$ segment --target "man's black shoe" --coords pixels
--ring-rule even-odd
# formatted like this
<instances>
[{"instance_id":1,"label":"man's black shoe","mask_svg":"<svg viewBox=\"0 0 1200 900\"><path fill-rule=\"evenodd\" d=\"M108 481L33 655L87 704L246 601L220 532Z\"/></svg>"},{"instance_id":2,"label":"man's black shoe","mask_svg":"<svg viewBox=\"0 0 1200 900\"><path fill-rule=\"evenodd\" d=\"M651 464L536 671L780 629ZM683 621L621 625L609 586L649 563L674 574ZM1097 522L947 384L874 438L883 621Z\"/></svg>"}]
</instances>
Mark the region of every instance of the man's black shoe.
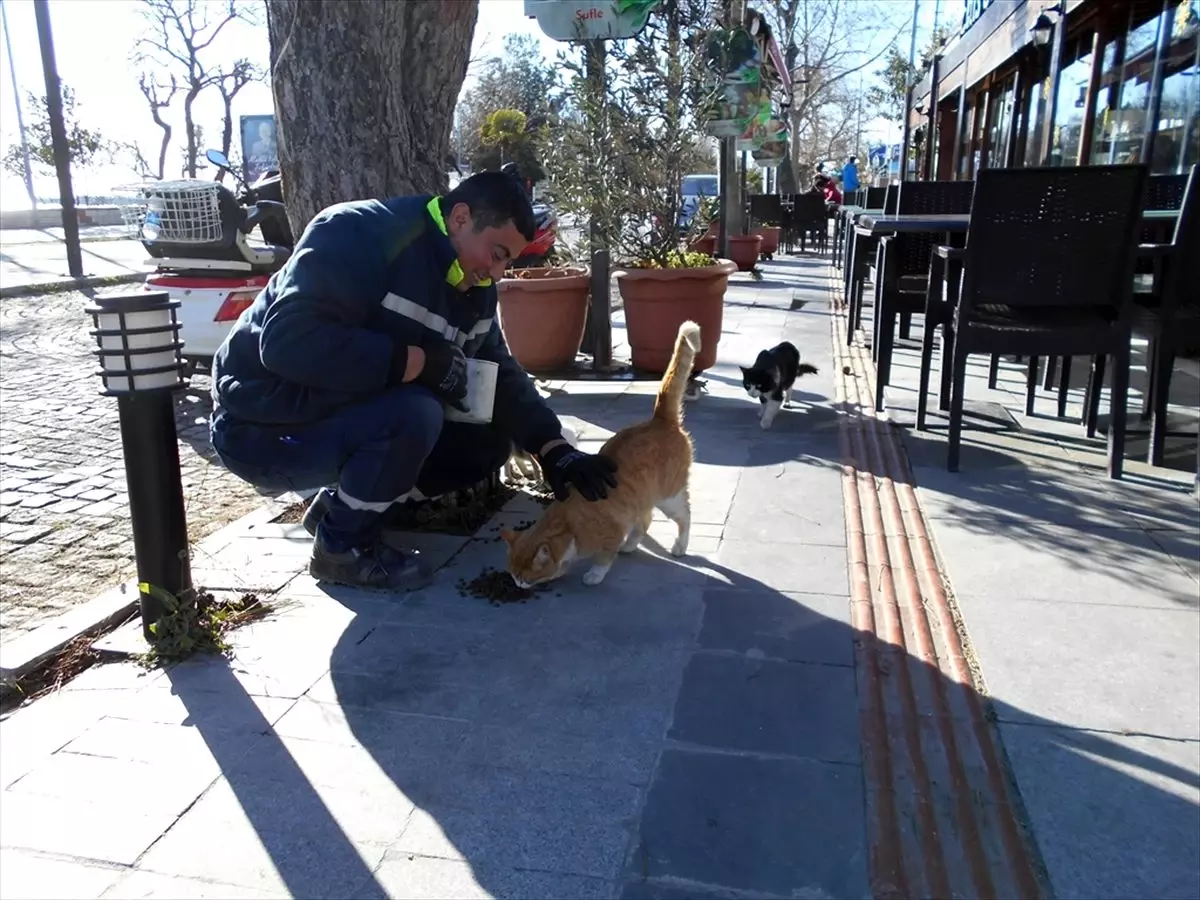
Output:
<instances>
[{"instance_id":1,"label":"man's black shoe","mask_svg":"<svg viewBox=\"0 0 1200 900\"><path fill-rule=\"evenodd\" d=\"M338 552L327 549L319 534L314 541L309 568L310 575L316 580L354 587L385 591L406 592L423 588L431 582L434 572L415 552L404 552L378 541L371 547Z\"/></svg>"}]
</instances>

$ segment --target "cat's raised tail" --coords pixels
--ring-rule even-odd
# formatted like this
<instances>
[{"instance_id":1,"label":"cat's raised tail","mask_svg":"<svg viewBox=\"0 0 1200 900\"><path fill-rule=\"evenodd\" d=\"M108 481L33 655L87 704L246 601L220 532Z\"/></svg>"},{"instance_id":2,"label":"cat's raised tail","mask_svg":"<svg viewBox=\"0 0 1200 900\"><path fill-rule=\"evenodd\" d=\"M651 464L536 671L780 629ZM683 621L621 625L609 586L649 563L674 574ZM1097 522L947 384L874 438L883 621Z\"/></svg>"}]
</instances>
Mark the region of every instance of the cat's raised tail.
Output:
<instances>
[{"instance_id":1,"label":"cat's raised tail","mask_svg":"<svg viewBox=\"0 0 1200 900\"><path fill-rule=\"evenodd\" d=\"M701 348L701 328L696 322L686 321L680 326L670 363L661 383L654 409L654 418L679 423L682 419L682 409L683 399L696 355Z\"/></svg>"}]
</instances>

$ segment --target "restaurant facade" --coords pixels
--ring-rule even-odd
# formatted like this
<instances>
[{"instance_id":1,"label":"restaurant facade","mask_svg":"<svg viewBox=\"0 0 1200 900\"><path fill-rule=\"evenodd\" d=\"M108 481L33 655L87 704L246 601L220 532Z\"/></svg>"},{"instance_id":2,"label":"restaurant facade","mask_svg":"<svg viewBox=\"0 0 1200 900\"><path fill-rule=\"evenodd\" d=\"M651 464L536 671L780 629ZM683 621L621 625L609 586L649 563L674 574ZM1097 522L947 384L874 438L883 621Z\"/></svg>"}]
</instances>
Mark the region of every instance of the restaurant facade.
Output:
<instances>
[{"instance_id":1,"label":"restaurant facade","mask_svg":"<svg viewBox=\"0 0 1200 900\"><path fill-rule=\"evenodd\" d=\"M983 167L1064 166L1146 162L1153 173L1183 173L1200 161L1200 0L967 0L960 35L946 44L912 94L908 112L910 177L944 180L970 179Z\"/></svg>"}]
</instances>

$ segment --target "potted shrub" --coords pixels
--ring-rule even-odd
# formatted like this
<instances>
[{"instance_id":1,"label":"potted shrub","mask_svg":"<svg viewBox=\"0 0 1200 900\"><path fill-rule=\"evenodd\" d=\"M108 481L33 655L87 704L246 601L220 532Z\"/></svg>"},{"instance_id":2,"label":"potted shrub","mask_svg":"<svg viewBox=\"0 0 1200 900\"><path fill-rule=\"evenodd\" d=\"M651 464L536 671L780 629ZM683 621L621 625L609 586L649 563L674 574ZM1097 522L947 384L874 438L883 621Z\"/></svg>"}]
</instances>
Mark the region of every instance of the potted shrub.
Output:
<instances>
[{"instance_id":1,"label":"potted shrub","mask_svg":"<svg viewBox=\"0 0 1200 900\"><path fill-rule=\"evenodd\" d=\"M589 219L612 255L635 368L658 374L665 370L680 323L691 318L702 328L702 349L694 368L697 373L714 364L722 329L724 293L735 263L717 259L700 233L709 223L703 215L695 216L689 230L680 231L683 176L714 169L715 162L702 139L712 107L713 84L704 64L704 31L712 24L705 0L677 0L656 10L637 39L608 42L606 52L614 69L601 92L586 77L582 65L561 59L573 76L568 88L584 115L564 118L564 126L547 165L557 208ZM588 136L602 133L602 141Z\"/></svg>"},{"instance_id":2,"label":"potted shrub","mask_svg":"<svg viewBox=\"0 0 1200 900\"><path fill-rule=\"evenodd\" d=\"M580 349L586 322L590 285L590 270L585 266L556 266L510 270L498 284L500 324L510 351L519 364L529 372L538 373L558 371L572 366Z\"/></svg>"}]
</instances>

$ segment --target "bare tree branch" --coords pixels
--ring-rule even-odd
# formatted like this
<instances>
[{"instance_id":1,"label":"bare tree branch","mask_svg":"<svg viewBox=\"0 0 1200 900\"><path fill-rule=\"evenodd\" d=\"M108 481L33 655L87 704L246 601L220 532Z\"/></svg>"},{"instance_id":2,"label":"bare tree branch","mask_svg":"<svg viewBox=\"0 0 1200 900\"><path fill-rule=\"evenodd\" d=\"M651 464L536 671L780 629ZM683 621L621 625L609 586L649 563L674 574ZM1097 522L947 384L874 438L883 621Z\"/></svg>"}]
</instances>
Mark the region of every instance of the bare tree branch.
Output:
<instances>
[{"instance_id":1,"label":"bare tree branch","mask_svg":"<svg viewBox=\"0 0 1200 900\"><path fill-rule=\"evenodd\" d=\"M200 54L210 48L228 24L236 19L255 22L255 14L251 6L243 0L225 0L219 4L210 0L142 0L141 12L148 29L135 46L134 61L143 65L151 64L171 72L173 84L177 77L179 88L183 93L185 143L185 173L195 178L199 152L196 124L193 117L193 106L198 96L209 86L220 85L223 98L234 82L229 81L233 73L220 70L211 73ZM210 10L213 6L220 10L219 18L210 18ZM229 101L243 85L239 84L232 92Z\"/></svg>"}]
</instances>

